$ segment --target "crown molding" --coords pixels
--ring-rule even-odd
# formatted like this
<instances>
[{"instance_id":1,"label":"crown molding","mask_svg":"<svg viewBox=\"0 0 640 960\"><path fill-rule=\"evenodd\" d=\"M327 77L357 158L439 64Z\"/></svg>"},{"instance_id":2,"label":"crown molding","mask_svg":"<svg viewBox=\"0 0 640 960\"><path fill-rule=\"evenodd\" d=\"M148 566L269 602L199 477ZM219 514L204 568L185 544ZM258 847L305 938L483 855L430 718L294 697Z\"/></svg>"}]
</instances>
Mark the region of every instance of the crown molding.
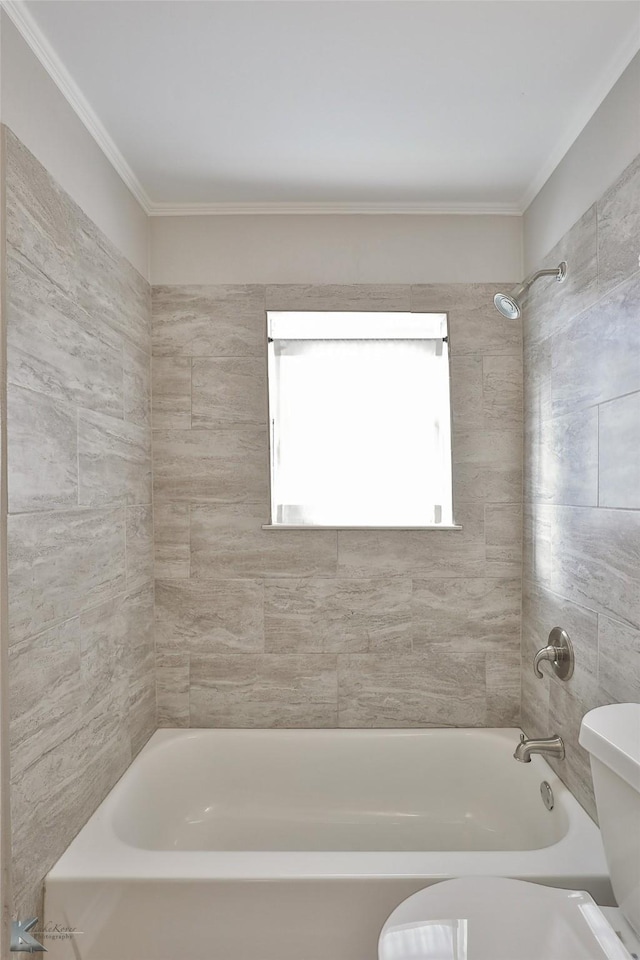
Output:
<instances>
[{"instance_id":1,"label":"crown molding","mask_svg":"<svg viewBox=\"0 0 640 960\"><path fill-rule=\"evenodd\" d=\"M259 203L212 202L208 203L152 203L148 214L153 217L244 215L487 215L520 216L522 212L519 205L510 203L435 203L413 202L398 203L372 202L263 202Z\"/></svg>"},{"instance_id":2,"label":"crown molding","mask_svg":"<svg viewBox=\"0 0 640 960\"><path fill-rule=\"evenodd\" d=\"M433 203L283 202L238 203L230 202L186 203L153 202L103 124L26 7L24 0L0 0L0 5L130 191L148 216L161 217L224 215L483 215L522 216L554 171L640 48L640 37L633 35L626 39L598 85L584 103L574 122L549 155L517 203Z\"/></svg>"},{"instance_id":3,"label":"crown molding","mask_svg":"<svg viewBox=\"0 0 640 960\"><path fill-rule=\"evenodd\" d=\"M621 44L615 57L597 85L583 103L580 110L576 112L574 120L556 146L548 156L522 196L518 205L523 214L540 191L594 115L602 103L640 48L640 35L632 34Z\"/></svg>"},{"instance_id":4,"label":"crown molding","mask_svg":"<svg viewBox=\"0 0 640 960\"><path fill-rule=\"evenodd\" d=\"M144 188L95 112L69 73L56 52L47 39L26 7L24 0L2 0L2 7L34 54L51 78L147 215L150 211L152 203Z\"/></svg>"}]
</instances>

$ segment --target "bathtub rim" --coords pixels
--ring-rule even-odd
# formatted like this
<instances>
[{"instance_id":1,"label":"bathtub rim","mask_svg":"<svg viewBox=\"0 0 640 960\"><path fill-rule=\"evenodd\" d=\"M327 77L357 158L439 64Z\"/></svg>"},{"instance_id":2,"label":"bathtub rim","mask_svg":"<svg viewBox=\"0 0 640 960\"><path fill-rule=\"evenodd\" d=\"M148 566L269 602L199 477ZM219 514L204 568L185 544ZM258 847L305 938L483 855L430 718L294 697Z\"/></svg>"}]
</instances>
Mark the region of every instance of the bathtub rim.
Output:
<instances>
[{"instance_id":1,"label":"bathtub rim","mask_svg":"<svg viewBox=\"0 0 640 960\"><path fill-rule=\"evenodd\" d=\"M582 877L608 881L608 871L598 827L542 757L531 758L540 776L551 784L557 803L562 805L568 818L568 831L559 841L549 846L531 850L515 851L218 851L150 850L131 846L116 835L112 822L112 814L130 778L137 775L135 767L140 759L174 740L198 738L203 735L248 736L257 734L268 739L286 733L291 735L312 733L374 737L383 734L395 736L423 736L431 731L448 736L489 736L518 743L520 728L430 728L320 729L316 730L171 728L157 730L47 875L46 882L117 880L148 881L241 880L342 879L418 879L431 880L463 875L489 875L512 876L557 885Z\"/></svg>"}]
</instances>

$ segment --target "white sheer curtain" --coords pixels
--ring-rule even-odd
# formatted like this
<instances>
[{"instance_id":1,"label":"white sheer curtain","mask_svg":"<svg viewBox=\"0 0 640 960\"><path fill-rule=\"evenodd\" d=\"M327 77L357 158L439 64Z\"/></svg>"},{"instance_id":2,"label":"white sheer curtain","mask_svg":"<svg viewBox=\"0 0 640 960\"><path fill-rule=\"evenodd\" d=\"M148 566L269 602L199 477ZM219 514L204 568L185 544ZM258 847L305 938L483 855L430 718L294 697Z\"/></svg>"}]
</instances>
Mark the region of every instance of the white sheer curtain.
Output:
<instances>
[{"instance_id":1,"label":"white sheer curtain","mask_svg":"<svg viewBox=\"0 0 640 960\"><path fill-rule=\"evenodd\" d=\"M270 398L272 429L272 522L287 524L409 526L438 523L452 524L448 344L441 339L282 339L274 339L270 345Z\"/></svg>"}]
</instances>

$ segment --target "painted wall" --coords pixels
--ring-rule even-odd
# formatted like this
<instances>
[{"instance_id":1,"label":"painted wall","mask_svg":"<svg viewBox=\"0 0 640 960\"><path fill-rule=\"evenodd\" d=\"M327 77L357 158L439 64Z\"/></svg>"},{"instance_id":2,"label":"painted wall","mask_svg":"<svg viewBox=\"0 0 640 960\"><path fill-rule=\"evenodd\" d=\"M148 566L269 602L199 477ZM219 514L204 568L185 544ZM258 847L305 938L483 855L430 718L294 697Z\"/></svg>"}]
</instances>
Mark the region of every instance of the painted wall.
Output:
<instances>
[{"instance_id":1,"label":"painted wall","mask_svg":"<svg viewBox=\"0 0 640 960\"><path fill-rule=\"evenodd\" d=\"M586 209L599 199L640 151L640 53L638 53L620 78L528 208L523 218L525 271L529 273L580 217Z\"/></svg>"},{"instance_id":2,"label":"painted wall","mask_svg":"<svg viewBox=\"0 0 640 960\"><path fill-rule=\"evenodd\" d=\"M508 216L382 215L294 215L226 216L151 217L150 226L152 284L275 284L284 283L333 284L518 282L522 275L521 218Z\"/></svg>"},{"instance_id":3,"label":"painted wall","mask_svg":"<svg viewBox=\"0 0 640 960\"><path fill-rule=\"evenodd\" d=\"M153 290L153 355L154 497L156 565L156 631L159 722L166 726L230 727L511 725L519 719L522 405L522 349L520 324L502 320L492 305L492 284L399 286L160 286ZM263 531L261 525L269 521L265 309L449 310L452 361L454 492L460 531Z\"/></svg>"},{"instance_id":4,"label":"painted wall","mask_svg":"<svg viewBox=\"0 0 640 960\"><path fill-rule=\"evenodd\" d=\"M153 625L150 391L150 286L11 132L3 128L6 144L6 300L7 308L9 652L13 906L18 917L42 916L39 904L43 877L156 728Z\"/></svg>"},{"instance_id":5,"label":"painted wall","mask_svg":"<svg viewBox=\"0 0 640 960\"><path fill-rule=\"evenodd\" d=\"M595 811L588 756L577 743L580 721L586 711L605 702L637 701L640 695L640 274L638 256L640 229L640 155L609 190L578 220L540 265L548 266L566 258L569 265L568 280L562 285L541 282L534 287L525 315L524 340L525 384L525 520L522 705L524 728L529 735L561 734L567 745L567 759L552 765L591 814ZM572 679L563 683L554 678L534 679L531 663L536 650L545 645L551 627L565 626L575 646L576 668Z\"/></svg>"},{"instance_id":6,"label":"painted wall","mask_svg":"<svg viewBox=\"0 0 640 960\"><path fill-rule=\"evenodd\" d=\"M53 177L144 277L148 277L148 218L63 95L23 39L5 11L0 10L0 118L50 172Z\"/></svg>"}]
</instances>

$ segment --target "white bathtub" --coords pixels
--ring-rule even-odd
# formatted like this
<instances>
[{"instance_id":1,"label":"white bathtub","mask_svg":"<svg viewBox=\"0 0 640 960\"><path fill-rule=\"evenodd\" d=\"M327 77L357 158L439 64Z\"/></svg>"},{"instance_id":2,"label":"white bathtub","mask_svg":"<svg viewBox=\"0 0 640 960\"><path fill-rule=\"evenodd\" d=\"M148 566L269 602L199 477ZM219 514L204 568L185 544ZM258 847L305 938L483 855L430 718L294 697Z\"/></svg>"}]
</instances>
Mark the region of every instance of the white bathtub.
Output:
<instances>
[{"instance_id":1,"label":"white bathtub","mask_svg":"<svg viewBox=\"0 0 640 960\"><path fill-rule=\"evenodd\" d=\"M614 904L598 829L541 757L526 765L511 758L520 730L159 730L50 872L46 880L45 919L48 925L76 929L74 937L44 941L54 960L375 960L378 932L392 909L409 894L440 879L461 875L499 875L588 890L601 905ZM544 779L552 785L556 805L550 813L543 805L539 787Z\"/></svg>"}]
</instances>

